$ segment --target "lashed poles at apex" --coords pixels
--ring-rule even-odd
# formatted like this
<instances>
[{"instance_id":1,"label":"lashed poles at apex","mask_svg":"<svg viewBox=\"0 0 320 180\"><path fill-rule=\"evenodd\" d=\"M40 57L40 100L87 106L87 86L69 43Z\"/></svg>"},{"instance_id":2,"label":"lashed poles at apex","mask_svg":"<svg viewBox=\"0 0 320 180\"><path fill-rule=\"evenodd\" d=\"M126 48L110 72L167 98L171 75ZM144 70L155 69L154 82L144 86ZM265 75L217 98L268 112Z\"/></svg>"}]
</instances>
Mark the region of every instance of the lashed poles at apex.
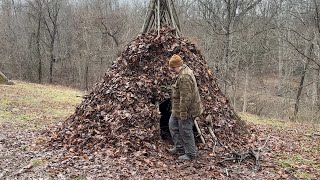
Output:
<instances>
[{"instance_id":1,"label":"lashed poles at apex","mask_svg":"<svg viewBox=\"0 0 320 180\"><path fill-rule=\"evenodd\" d=\"M148 32L153 29L155 29L159 32L160 32L160 28L164 25L168 25L176 29L176 36L179 37L181 36L180 24L178 18L177 13L174 6L173 0L150 0L149 6L148 9L141 32L144 33Z\"/></svg>"}]
</instances>

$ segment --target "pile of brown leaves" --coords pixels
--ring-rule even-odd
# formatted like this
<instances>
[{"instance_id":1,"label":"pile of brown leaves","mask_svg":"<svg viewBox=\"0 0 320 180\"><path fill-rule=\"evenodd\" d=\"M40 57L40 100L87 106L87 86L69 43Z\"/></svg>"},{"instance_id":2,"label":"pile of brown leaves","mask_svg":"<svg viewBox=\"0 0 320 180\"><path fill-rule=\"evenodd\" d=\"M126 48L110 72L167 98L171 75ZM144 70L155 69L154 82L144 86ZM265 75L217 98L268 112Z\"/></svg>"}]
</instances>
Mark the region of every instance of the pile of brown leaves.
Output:
<instances>
[{"instance_id":1,"label":"pile of brown leaves","mask_svg":"<svg viewBox=\"0 0 320 180\"><path fill-rule=\"evenodd\" d=\"M193 69L199 86L200 92L205 108L200 124L204 126L206 117L210 114L213 119L214 127L216 134L222 143L230 148L239 148L246 143L246 138L243 138L243 131L245 131L246 127L242 120L236 115L229 102L219 88L215 79L201 53L194 44L184 38L177 38L173 29L166 27L161 28L160 37L156 31L140 35L129 44L127 46L120 57L118 57L106 74L102 82L96 84L80 105L76 109L75 113L68 118L63 124L54 131L51 140L52 147L65 147L72 152L86 153L104 150L109 147L115 147L124 153L129 153L144 150L157 149L159 137L159 115L158 108L155 102L161 102L166 98L167 93L161 91L161 86L167 86L173 83L174 79L167 66L168 59L175 53L180 55L188 66Z\"/></svg>"}]
</instances>

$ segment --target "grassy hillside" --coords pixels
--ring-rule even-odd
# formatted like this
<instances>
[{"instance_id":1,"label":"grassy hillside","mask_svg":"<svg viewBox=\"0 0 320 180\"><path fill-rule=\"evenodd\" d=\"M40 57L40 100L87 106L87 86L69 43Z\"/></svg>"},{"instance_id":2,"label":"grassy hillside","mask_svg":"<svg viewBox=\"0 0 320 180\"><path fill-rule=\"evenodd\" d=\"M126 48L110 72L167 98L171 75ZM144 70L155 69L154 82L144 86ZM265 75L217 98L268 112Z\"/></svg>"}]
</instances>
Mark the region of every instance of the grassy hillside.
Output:
<instances>
[{"instance_id":1,"label":"grassy hillside","mask_svg":"<svg viewBox=\"0 0 320 180\"><path fill-rule=\"evenodd\" d=\"M39 128L58 120L63 120L73 113L76 105L81 102L81 97L83 93L80 91L60 86L46 85L42 85L30 83L15 81L16 85L0 85L0 122L12 122L30 127L34 127Z\"/></svg>"},{"instance_id":2,"label":"grassy hillside","mask_svg":"<svg viewBox=\"0 0 320 180\"><path fill-rule=\"evenodd\" d=\"M58 178L63 175L69 178L77 178L96 177L98 176L90 171L78 171L79 169L72 169L73 165L67 166L68 171L62 167L59 169L51 169L44 165L50 162L46 158L28 160L29 154L37 147L38 131L44 129L49 129L46 127L55 125L64 120L74 112L76 106L80 103L83 92L61 86L43 85L15 81L16 85L0 85L0 139L2 134L6 136L5 140L10 144L19 141L21 145L19 147L7 145L7 149L4 150L0 140L0 179L3 177L8 177L13 174L22 167L28 164L35 168L24 176L17 176L17 179ZM284 120L266 118L246 113L239 113L242 118L256 130L252 134L253 139L258 143L254 144L258 146L265 140L267 136L271 137L265 149L262 164L262 171L258 172L253 171L251 167L239 166L240 164L230 165L230 168L235 168L234 177L241 177L245 179L263 179L266 175L272 179L286 178L314 179L320 175L320 124L312 124L292 122ZM172 160L165 160L161 168L142 163L143 167L135 167L139 171L143 171L150 168L153 170L141 174L141 178L148 174L151 178L155 174L170 177L184 177L177 174L173 176L171 171L162 168L165 167L180 168L179 164ZM110 161L106 160L104 166L108 168L100 173L101 177L108 175L112 177L119 176L119 171L125 163L123 163L121 158ZM176 173L186 173L185 168L182 166ZM213 160L211 162L213 166L218 167ZM33 137L25 141L25 136ZM77 165L81 169L83 165ZM93 168L98 165L93 164ZM42 163L34 163L38 161Z\"/></svg>"}]
</instances>

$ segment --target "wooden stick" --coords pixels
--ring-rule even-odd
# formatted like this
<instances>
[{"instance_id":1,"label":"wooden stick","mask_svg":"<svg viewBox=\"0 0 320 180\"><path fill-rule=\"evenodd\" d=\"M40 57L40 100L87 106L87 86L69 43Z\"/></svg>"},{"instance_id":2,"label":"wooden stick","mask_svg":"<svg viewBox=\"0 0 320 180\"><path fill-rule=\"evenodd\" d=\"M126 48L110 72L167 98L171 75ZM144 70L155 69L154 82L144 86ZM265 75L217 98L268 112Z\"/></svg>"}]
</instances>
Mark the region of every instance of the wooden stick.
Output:
<instances>
[{"instance_id":1,"label":"wooden stick","mask_svg":"<svg viewBox=\"0 0 320 180\"><path fill-rule=\"evenodd\" d=\"M148 29L150 25L150 20L151 22L152 15L154 15L155 1L156 0L152 0L152 2L151 2L147 12L147 15L142 28L142 33L146 33L149 29Z\"/></svg>"},{"instance_id":2,"label":"wooden stick","mask_svg":"<svg viewBox=\"0 0 320 180\"><path fill-rule=\"evenodd\" d=\"M268 136L263 146L262 146L257 149L258 151L262 151L262 150L266 145L269 139L270 139L270 135L268 135Z\"/></svg>"},{"instance_id":3,"label":"wooden stick","mask_svg":"<svg viewBox=\"0 0 320 180\"><path fill-rule=\"evenodd\" d=\"M208 129L210 134L213 139L215 144L214 145L216 146L218 144L221 146L225 147L219 140L215 134L213 129L212 126L213 128L213 123L211 118L205 120L208 121L210 125L209 125Z\"/></svg>"},{"instance_id":4,"label":"wooden stick","mask_svg":"<svg viewBox=\"0 0 320 180\"><path fill-rule=\"evenodd\" d=\"M175 24L176 28L176 32L178 38L179 37L181 36L181 30L179 21L176 10L174 6L174 4L172 0L170 0L169 4L171 11L171 12L173 16L173 20Z\"/></svg>"},{"instance_id":5,"label":"wooden stick","mask_svg":"<svg viewBox=\"0 0 320 180\"><path fill-rule=\"evenodd\" d=\"M160 36L160 17L161 19L160 14L160 0L158 0L158 5L157 9L158 9L157 15L158 17L157 21L158 25L157 23L158 36Z\"/></svg>"},{"instance_id":6,"label":"wooden stick","mask_svg":"<svg viewBox=\"0 0 320 180\"><path fill-rule=\"evenodd\" d=\"M180 34L180 29L178 27L176 23L176 20L174 18L173 12L171 4L172 1L168 0L169 12L171 18L173 29L174 27L176 29L176 33L177 37L180 37L181 32Z\"/></svg>"},{"instance_id":7,"label":"wooden stick","mask_svg":"<svg viewBox=\"0 0 320 180\"><path fill-rule=\"evenodd\" d=\"M223 160L217 163L221 164L226 161L238 161L240 163L247 158L251 158L251 157L255 159L256 170L261 170L261 167L260 162L261 156L260 154L265 147L270 138L269 134L266 140L262 146L255 149L251 149L248 151L241 153L234 152L230 153L231 155L231 157L223 159Z\"/></svg>"},{"instance_id":8,"label":"wooden stick","mask_svg":"<svg viewBox=\"0 0 320 180\"><path fill-rule=\"evenodd\" d=\"M198 124L197 121L198 117L194 119L194 123L199 135L201 140L204 145L205 143L205 141L200 129Z\"/></svg>"},{"instance_id":9,"label":"wooden stick","mask_svg":"<svg viewBox=\"0 0 320 180\"><path fill-rule=\"evenodd\" d=\"M212 127L208 127L209 132L212 137L214 141L216 147L217 143L219 143L220 144L218 140L213 131Z\"/></svg>"}]
</instances>

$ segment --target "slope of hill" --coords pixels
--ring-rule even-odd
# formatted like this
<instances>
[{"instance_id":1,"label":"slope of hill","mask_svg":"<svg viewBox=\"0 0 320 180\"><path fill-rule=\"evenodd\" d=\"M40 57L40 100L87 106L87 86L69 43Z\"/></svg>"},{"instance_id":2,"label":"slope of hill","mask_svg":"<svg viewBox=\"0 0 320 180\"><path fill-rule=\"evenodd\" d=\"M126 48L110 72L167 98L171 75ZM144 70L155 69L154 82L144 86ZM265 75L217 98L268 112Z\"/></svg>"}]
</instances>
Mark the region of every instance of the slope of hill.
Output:
<instances>
[{"instance_id":1,"label":"slope of hill","mask_svg":"<svg viewBox=\"0 0 320 180\"><path fill-rule=\"evenodd\" d=\"M75 156L71 153L66 153L62 151L49 151L44 149L47 138L46 134L55 126L62 122L75 111L75 106L81 102L82 92L61 86L42 85L16 81L14 86L0 85L0 179L65 179L129 179L175 179L179 178L188 179L200 179L207 178L220 179L224 178L247 179L276 179L280 178L289 179L295 178L306 179L315 179L320 176L320 129L319 124L303 124L274 119L269 119L248 114L240 114L251 126L252 148L261 147L266 143L262 151L261 170L256 172L254 160L245 160L240 163L227 162L222 164L218 162L223 154L219 154L219 147L214 150L200 146L200 156L198 160L190 162L180 162L168 154L151 154L147 152L139 152L129 157L122 157L115 148L111 148L101 154L94 154L90 156ZM169 148L169 144L163 142L163 148Z\"/></svg>"},{"instance_id":2,"label":"slope of hill","mask_svg":"<svg viewBox=\"0 0 320 180\"><path fill-rule=\"evenodd\" d=\"M57 120L65 119L69 115L74 111L75 106L81 102L81 96L83 93L79 91L61 86L43 85L36 84L17 81L15 86L0 85L0 122L9 122L29 126L38 127L40 128Z\"/></svg>"}]
</instances>

